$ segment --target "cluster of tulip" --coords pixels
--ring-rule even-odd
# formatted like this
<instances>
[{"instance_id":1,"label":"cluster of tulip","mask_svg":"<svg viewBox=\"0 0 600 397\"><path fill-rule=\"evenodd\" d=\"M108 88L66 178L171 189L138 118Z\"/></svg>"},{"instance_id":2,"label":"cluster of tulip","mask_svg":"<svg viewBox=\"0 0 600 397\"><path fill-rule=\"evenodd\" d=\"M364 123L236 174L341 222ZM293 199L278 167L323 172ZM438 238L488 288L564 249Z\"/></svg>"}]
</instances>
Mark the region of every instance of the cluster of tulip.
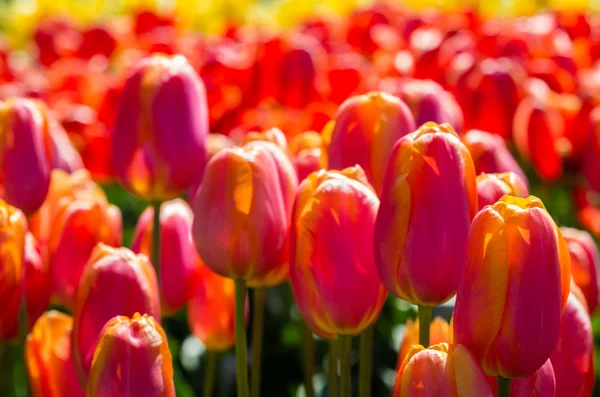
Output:
<instances>
[{"instance_id":1,"label":"cluster of tulip","mask_svg":"<svg viewBox=\"0 0 600 397\"><path fill-rule=\"evenodd\" d=\"M600 304L600 254L590 233L557 226L540 199L529 195L529 179L509 150L512 145L545 181L576 182L574 193L580 221L595 234L600 234L600 209L595 206L600 186L600 21L592 15L551 12L520 19L483 19L476 13L413 12L388 4L376 4L342 20L317 18L279 35L250 26L232 26L220 37L206 37L179 30L175 18L146 11L112 23L82 27L64 18L43 20L33 34L36 56L0 44L0 299L5 303L0 316L0 339L24 344L28 378L35 396L175 396L174 366L161 320L185 308L190 329L211 354L236 347L237 396L260 396L261 356L266 289L288 281L307 330L330 342L328 395L351 396L350 363L353 335L360 338L359 396L370 396L373 329L389 293L418 307L418 320L408 323L398 356L393 396L590 396L595 383L594 346L590 316ZM121 247L124 227L120 208L110 203L99 184L113 179L150 205L138 220L130 249ZM250 383L247 371L246 321L248 317L247 287L252 290L252 350ZM433 308L457 297L452 321L432 317ZM206 373L205 396L212 395L214 372ZM309 364L304 393L315 396ZM51 302L65 310L47 310Z\"/></svg>"}]
</instances>

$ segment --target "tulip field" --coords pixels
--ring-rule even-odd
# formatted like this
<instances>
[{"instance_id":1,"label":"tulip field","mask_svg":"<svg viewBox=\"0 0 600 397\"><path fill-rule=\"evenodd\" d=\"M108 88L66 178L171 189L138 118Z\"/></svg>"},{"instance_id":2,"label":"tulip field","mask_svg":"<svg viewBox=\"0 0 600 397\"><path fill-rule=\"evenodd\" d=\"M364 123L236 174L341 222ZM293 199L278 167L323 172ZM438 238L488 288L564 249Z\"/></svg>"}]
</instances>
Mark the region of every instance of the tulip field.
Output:
<instances>
[{"instance_id":1,"label":"tulip field","mask_svg":"<svg viewBox=\"0 0 600 397\"><path fill-rule=\"evenodd\" d=\"M321 0L0 0L0 397L600 397L600 146L600 3L596 0Z\"/></svg>"}]
</instances>

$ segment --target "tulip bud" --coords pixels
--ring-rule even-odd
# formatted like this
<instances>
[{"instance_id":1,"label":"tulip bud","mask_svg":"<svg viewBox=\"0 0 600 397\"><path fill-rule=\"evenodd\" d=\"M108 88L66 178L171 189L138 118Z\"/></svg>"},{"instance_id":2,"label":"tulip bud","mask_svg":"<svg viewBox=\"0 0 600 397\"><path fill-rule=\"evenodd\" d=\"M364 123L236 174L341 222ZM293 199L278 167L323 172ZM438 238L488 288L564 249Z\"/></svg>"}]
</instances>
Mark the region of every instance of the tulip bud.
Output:
<instances>
[{"instance_id":1,"label":"tulip bud","mask_svg":"<svg viewBox=\"0 0 600 397\"><path fill-rule=\"evenodd\" d=\"M183 56L153 55L139 62L130 74L123 88L113 131L112 144L112 155L115 171L126 189L148 201L172 199L191 185L202 172L205 161L205 138L208 133L208 114L204 84Z\"/></svg>"},{"instance_id":2,"label":"tulip bud","mask_svg":"<svg viewBox=\"0 0 600 397\"><path fill-rule=\"evenodd\" d=\"M484 173L496 173L513 172L519 176L523 181L527 183L527 179L525 174L508 149L504 140L498 135L483 131L477 130L469 130L463 137L463 142L471 154L477 174Z\"/></svg>"},{"instance_id":3,"label":"tulip bud","mask_svg":"<svg viewBox=\"0 0 600 397\"><path fill-rule=\"evenodd\" d=\"M160 325L151 315L135 313L131 319L125 316L117 316L108 321L101 332L99 341L94 354L87 391L87 397L136 396L167 397L175 397L175 391L173 377L172 357L168 345L167 336Z\"/></svg>"},{"instance_id":4,"label":"tulip bud","mask_svg":"<svg viewBox=\"0 0 600 397\"><path fill-rule=\"evenodd\" d=\"M406 357L409 353L413 346L418 344L419 340L419 323L418 319L412 320L409 319L406 324L404 336L399 349L396 367L396 370L399 370ZM430 345L435 345L441 343L450 343L450 335L451 329L448 323L441 317L435 317L430 324Z\"/></svg>"},{"instance_id":5,"label":"tulip bud","mask_svg":"<svg viewBox=\"0 0 600 397\"><path fill-rule=\"evenodd\" d=\"M191 234L191 229L193 214L187 203L179 198L162 204L160 211L161 234L160 263L161 280L160 287L163 308L167 313L178 311L191 298L198 286L201 262L194 245ZM154 211L153 207L148 207L139 218L132 244L132 251L136 253L142 253L149 257L152 253L153 223Z\"/></svg>"},{"instance_id":6,"label":"tulip bud","mask_svg":"<svg viewBox=\"0 0 600 397\"><path fill-rule=\"evenodd\" d=\"M375 227L375 259L380 276L389 291L400 298L421 306L434 306L445 302L455 294L464 264L469 225L477 209L477 196L474 167L468 150L460 141L457 135L448 124L426 123L416 131L399 140L393 150L385 177L379 210Z\"/></svg>"},{"instance_id":7,"label":"tulip bud","mask_svg":"<svg viewBox=\"0 0 600 397\"><path fill-rule=\"evenodd\" d=\"M591 188L596 192L600 192L600 166L599 162L600 150L600 106L591 111L590 120L591 118L591 133L589 134L589 138L587 142L587 146L583 152L583 157L581 165L581 170L588 182Z\"/></svg>"},{"instance_id":8,"label":"tulip bud","mask_svg":"<svg viewBox=\"0 0 600 397\"><path fill-rule=\"evenodd\" d=\"M27 214L31 214L37 210L44 200L48 191L52 166L52 144L46 107L40 102L28 99L18 98L0 102L0 144L0 178L4 187L4 196L7 202L19 208Z\"/></svg>"},{"instance_id":9,"label":"tulip bud","mask_svg":"<svg viewBox=\"0 0 600 397\"><path fill-rule=\"evenodd\" d=\"M199 189L193 210L194 216L192 231L197 250L204 263L213 271L223 277L248 280L253 279L259 280L275 272L287 274L287 268L284 264L285 254L287 249L289 218L293 195L285 189L282 183L288 180L287 171L279 168L273 153L279 152L284 158L285 156L275 145L265 142L255 142L242 147L222 150L213 157L206 166L203 182Z\"/></svg>"},{"instance_id":10,"label":"tulip bud","mask_svg":"<svg viewBox=\"0 0 600 397\"><path fill-rule=\"evenodd\" d=\"M585 397L590 396L595 384L594 343L591 321L584 304L577 299L571 292L561 321L560 330L557 343L550 357L556 378L556 396L562 396Z\"/></svg>"},{"instance_id":11,"label":"tulip bud","mask_svg":"<svg viewBox=\"0 0 600 397\"><path fill-rule=\"evenodd\" d=\"M381 192L386 168L393 146L398 139L415 130L415 121L409 109L404 102L398 98L388 94L379 92L372 92L367 94L352 97L345 101L339 108L335 118L335 122L328 145L328 168L340 170L358 164L363 168L368 179L377 192Z\"/></svg>"},{"instance_id":12,"label":"tulip bud","mask_svg":"<svg viewBox=\"0 0 600 397\"><path fill-rule=\"evenodd\" d=\"M569 250L571 261L571 272L573 280L580 289L584 297L590 313L594 313L599 304L600 292L600 274L598 274L598 270L600 254L596 245L590 234L584 231L571 228L562 227L561 232L567 244Z\"/></svg>"},{"instance_id":13,"label":"tulip bud","mask_svg":"<svg viewBox=\"0 0 600 397\"><path fill-rule=\"evenodd\" d=\"M295 167L299 181L303 180L310 174L326 167L327 160L322 135L314 131L308 131L300 134L291 139L289 146L290 156Z\"/></svg>"},{"instance_id":14,"label":"tulip bud","mask_svg":"<svg viewBox=\"0 0 600 397\"><path fill-rule=\"evenodd\" d=\"M136 255L126 248L113 248L99 243L92 253L83 273L75 302L73 333L72 342L74 360L81 380L85 382L89 373L95 348L99 340L101 331L107 321L118 315L130 316L137 312L143 312L160 319L160 303L156 276L147 258L143 255Z\"/></svg>"},{"instance_id":15,"label":"tulip bud","mask_svg":"<svg viewBox=\"0 0 600 397\"><path fill-rule=\"evenodd\" d=\"M465 346L442 343L426 348L420 345L414 345L405 359L397 374L393 392L393 397L424 397L447 396L474 397L490 397L495 396L489 385L486 377L477 361Z\"/></svg>"},{"instance_id":16,"label":"tulip bud","mask_svg":"<svg viewBox=\"0 0 600 397\"><path fill-rule=\"evenodd\" d=\"M25 239L24 264L25 264L25 294L27 305L27 315L28 325L31 327L47 308L53 291L51 282L49 265L41 251L40 246L32 233L27 232ZM18 330L16 326L13 333L16 335Z\"/></svg>"},{"instance_id":17,"label":"tulip bud","mask_svg":"<svg viewBox=\"0 0 600 397\"><path fill-rule=\"evenodd\" d=\"M277 128L271 128L265 130L261 132L249 132L244 138L244 143L247 143L255 141L265 141L270 142L274 144L280 148L285 152L288 148L287 139L283 132Z\"/></svg>"},{"instance_id":18,"label":"tulip bud","mask_svg":"<svg viewBox=\"0 0 600 397\"><path fill-rule=\"evenodd\" d=\"M43 314L35 323L27 338L25 348L25 356L28 374L34 397L58 397L66 395L77 397L85 395L84 391L79 383L71 353L71 337L73 321L71 316L53 310Z\"/></svg>"},{"instance_id":19,"label":"tulip bud","mask_svg":"<svg viewBox=\"0 0 600 397\"><path fill-rule=\"evenodd\" d=\"M567 245L559 230L539 199L532 196L525 199L505 196L496 203L481 210L472 222L468 243L468 258L458 290L454 316L454 335L455 341L468 347L479 361L487 374L509 378L520 378L532 375L549 357L557 341L560 325L560 319L568 297L570 282L570 261Z\"/></svg>"},{"instance_id":20,"label":"tulip bud","mask_svg":"<svg viewBox=\"0 0 600 397\"><path fill-rule=\"evenodd\" d=\"M509 172L498 174L487 174L483 173L476 177L479 210L487 205L491 205L498 201L503 195L510 195L523 198L529 196L528 188L526 184L516 173Z\"/></svg>"},{"instance_id":21,"label":"tulip bud","mask_svg":"<svg viewBox=\"0 0 600 397\"><path fill-rule=\"evenodd\" d=\"M308 176L299 187L294 208L290 241L290 275L294 297L303 316L310 328L319 335L331 338L338 334L357 335L377 320L387 293L378 276L372 254L374 225L379 202L360 167L356 166L342 171L319 171Z\"/></svg>"},{"instance_id":22,"label":"tulip bud","mask_svg":"<svg viewBox=\"0 0 600 397\"><path fill-rule=\"evenodd\" d=\"M80 169L84 168L83 160L80 155L72 144L65 130L57 123L52 120L51 122L52 132L51 136L52 148L52 165L53 169L60 169L70 173Z\"/></svg>"},{"instance_id":23,"label":"tulip bud","mask_svg":"<svg viewBox=\"0 0 600 397\"><path fill-rule=\"evenodd\" d=\"M572 394L564 394L556 393L556 382L554 368L549 358L532 376L521 379L516 379L511 382L510 393L510 397L526 397L549 396L572 396Z\"/></svg>"}]
</instances>

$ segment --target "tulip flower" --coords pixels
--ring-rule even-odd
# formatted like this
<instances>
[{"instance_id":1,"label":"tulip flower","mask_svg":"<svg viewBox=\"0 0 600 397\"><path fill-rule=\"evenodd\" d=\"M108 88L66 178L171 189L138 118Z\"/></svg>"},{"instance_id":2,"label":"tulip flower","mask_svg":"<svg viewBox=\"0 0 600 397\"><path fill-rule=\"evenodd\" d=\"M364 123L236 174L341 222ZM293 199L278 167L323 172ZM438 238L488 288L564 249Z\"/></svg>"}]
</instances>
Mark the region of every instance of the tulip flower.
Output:
<instances>
[{"instance_id":1,"label":"tulip flower","mask_svg":"<svg viewBox=\"0 0 600 397\"><path fill-rule=\"evenodd\" d=\"M299 181L303 180L310 174L326 167L327 160L322 135L314 131L308 131L300 134L291 139L289 145L290 156L295 167Z\"/></svg>"},{"instance_id":2,"label":"tulip flower","mask_svg":"<svg viewBox=\"0 0 600 397\"><path fill-rule=\"evenodd\" d=\"M123 88L112 136L112 157L116 174L127 190L148 201L162 201L174 198L193 183L198 175L202 175L205 159L205 138L208 133L208 115L205 90L203 83L184 57L179 55L171 57L160 55L154 55L140 61L130 73Z\"/></svg>"},{"instance_id":3,"label":"tulip flower","mask_svg":"<svg viewBox=\"0 0 600 397\"><path fill-rule=\"evenodd\" d=\"M201 262L194 245L191 234L191 229L193 214L187 203L179 198L162 204L160 209L161 237L160 261L161 281L160 288L163 309L168 313L177 311L191 298L198 286L200 276ZM136 253L142 253L149 257L152 251L152 244L154 208L148 207L142 214L138 221L132 243L132 251Z\"/></svg>"},{"instance_id":4,"label":"tulip flower","mask_svg":"<svg viewBox=\"0 0 600 397\"><path fill-rule=\"evenodd\" d=\"M580 301L572 292L568 299L561 322L558 340L550 357L556 378L556 396L568 396L579 397L590 396L595 384L594 343L591 321L584 303Z\"/></svg>"},{"instance_id":5,"label":"tulip flower","mask_svg":"<svg viewBox=\"0 0 600 397\"><path fill-rule=\"evenodd\" d=\"M487 174L483 173L476 177L479 210L487 205L491 205L498 201L503 195L510 195L523 198L529 196L528 188L526 184L516 173L509 172L498 174Z\"/></svg>"},{"instance_id":6,"label":"tulip flower","mask_svg":"<svg viewBox=\"0 0 600 397\"><path fill-rule=\"evenodd\" d=\"M561 232L567 244L569 250L571 261L571 272L574 282L581 290L590 313L594 313L599 304L600 284L600 277L598 270L600 255L597 247L591 235L587 232L571 228L562 227Z\"/></svg>"},{"instance_id":7,"label":"tulip flower","mask_svg":"<svg viewBox=\"0 0 600 397\"><path fill-rule=\"evenodd\" d=\"M35 212L45 199L49 186L53 155L47 109L42 103L34 100L18 98L0 102L0 134L2 138L0 142L0 179L4 187L4 197L8 203L19 208L27 214Z\"/></svg>"},{"instance_id":8,"label":"tulip flower","mask_svg":"<svg viewBox=\"0 0 600 397\"><path fill-rule=\"evenodd\" d=\"M270 142L281 148L284 152L287 151L288 146L286 137L280 129L276 128L271 128L265 130L261 132L249 132L244 138L244 143L248 143L254 141L265 141Z\"/></svg>"},{"instance_id":9,"label":"tulip flower","mask_svg":"<svg viewBox=\"0 0 600 397\"><path fill-rule=\"evenodd\" d=\"M453 129L447 124L426 123L416 131L399 140L393 150L385 177L379 210L375 227L375 261L381 278L391 293L420 307L421 323L430 323L431 307L449 300L456 292L466 254L466 244L470 222L477 210L477 196L474 166L467 148L462 144ZM428 328L424 328L421 337L427 338Z\"/></svg>"},{"instance_id":10,"label":"tulip flower","mask_svg":"<svg viewBox=\"0 0 600 397\"><path fill-rule=\"evenodd\" d=\"M88 171L79 171L71 175L55 170L52 174L50 189L46 199L32 220L32 229L47 253L50 261L50 272L54 293L59 302L70 308L74 306L75 295L85 266L95 246L100 242L113 246L120 246L122 225L120 210L116 206L109 204L100 187L92 182Z\"/></svg>"},{"instance_id":11,"label":"tulip flower","mask_svg":"<svg viewBox=\"0 0 600 397\"><path fill-rule=\"evenodd\" d=\"M598 132L600 129L600 107L595 107L590 116L592 127L592 132L589 137L586 148L583 153L583 157L581 166L581 170L588 182L591 188L596 192L600 192L600 176L598 160L600 151L600 138Z\"/></svg>"},{"instance_id":12,"label":"tulip flower","mask_svg":"<svg viewBox=\"0 0 600 397\"><path fill-rule=\"evenodd\" d=\"M574 396L571 394L563 394L557 393L555 374L551 360L549 359L531 376L526 378L512 380L510 387L510 397L526 397L549 396Z\"/></svg>"},{"instance_id":13,"label":"tulip flower","mask_svg":"<svg viewBox=\"0 0 600 397\"><path fill-rule=\"evenodd\" d=\"M527 183L527 179L525 174L508 149L503 139L498 135L479 130L470 130L462 138L463 142L471 154L477 174L484 173L497 173L512 172L518 175L523 181Z\"/></svg>"},{"instance_id":14,"label":"tulip flower","mask_svg":"<svg viewBox=\"0 0 600 397\"><path fill-rule=\"evenodd\" d=\"M40 245L31 232L28 232L25 237L25 249L23 258L25 267L25 292L28 326L32 326L35 322L44 312L48 306L53 291L51 281L49 264L42 252ZM17 326L13 331L17 334Z\"/></svg>"},{"instance_id":15,"label":"tulip flower","mask_svg":"<svg viewBox=\"0 0 600 397\"><path fill-rule=\"evenodd\" d=\"M436 396L485 397L492 397L494 394L488 383L485 375L476 359L466 347L461 345L450 345L446 343L442 343L431 346L427 349L420 345L414 345L405 359L397 374L393 392L393 397L432 397Z\"/></svg>"},{"instance_id":16,"label":"tulip flower","mask_svg":"<svg viewBox=\"0 0 600 397\"><path fill-rule=\"evenodd\" d=\"M174 397L175 393L173 378L172 356L168 346L167 336L161 326L151 315L135 313L131 319L125 316L117 316L108 321L101 332L98 344L94 353L87 391L87 397L133 396Z\"/></svg>"},{"instance_id":17,"label":"tulip flower","mask_svg":"<svg viewBox=\"0 0 600 397\"><path fill-rule=\"evenodd\" d=\"M58 397L66 395L77 397L83 397L85 394L78 380L71 352L71 336L73 324L72 316L53 310L43 314L35 323L27 338L25 348L25 357L29 379L34 397Z\"/></svg>"},{"instance_id":18,"label":"tulip flower","mask_svg":"<svg viewBox=\"0 0 600 397\"><path fill-rule=\"evenodd\" d=\"M412 320L408 319L404 332L404 336L399 349L396 367L396 370L399 370L406 357L409 353L413 346L418 344L419 334L419 324L418 319ZM430 344L435 345L441 343L449 343L451 342L450 338L451 328L447 322L441 317L435 317L430 324Z\"/></svg>"},{"instance_id":19,"label":"tulip flower","mask_svg":"<svg viewBox=\"0 0 600 397\"><path fill-rule=\"evenodd\" d=\"M481 210L473 220L470 231L468 245L468 257L458 290L454 316L454 342L464 345L470 349L488 375L515 378L531 376L550 356L558 338L561 316L567 301L571 277L568 247L558 228L539 199L535 197L519 198L505 196L496 203Z\"/></svg>"},{"instance_id":20,"label":"tulip flower","mask_svg":"<svg viewBox=\"0 0 600 397\"><path fill-rule=\"evenodd\" d=\"M118 315L130 316L137 312L143 312L160 319L160 302L155 272L144 255L136 255L126 248L113 248L99 243L92 253L83 273L75 302L72 344L74 361L80 378L84 384L89 374L95 349L99 339L101 331L107 321Z\"/></svg>"},{"instance_id":21,"label":"tulip flower","mask_svg":"<svg viewBox=\"0 0 600 397\"><path fill-rule=\"evenodd\" d=\"M379 92L372 92L367 94L351 97L340 106L335 117L335 124L328 140L328 168L340 170L358 164L363 168L368 179L378 193L382 191L385 171L393 146L398 139L415 130L415 121L409 109L403 101L398 98L388 94Z\"/></svg>"}]
</instances>

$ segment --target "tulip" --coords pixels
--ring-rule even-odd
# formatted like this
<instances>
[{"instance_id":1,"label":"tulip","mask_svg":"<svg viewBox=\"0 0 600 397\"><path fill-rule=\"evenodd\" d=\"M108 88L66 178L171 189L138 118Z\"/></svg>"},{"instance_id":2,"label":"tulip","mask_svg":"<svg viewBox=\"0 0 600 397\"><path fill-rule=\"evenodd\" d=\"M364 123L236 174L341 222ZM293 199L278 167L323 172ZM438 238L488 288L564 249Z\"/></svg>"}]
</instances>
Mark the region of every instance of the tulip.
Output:
<instances>
[{"instance_id":1,"label":"tulip","mask_svg":"<svg viewBox=\"0 0 600 397\"><path fill-rule=\"evenodd\" d=\"M81 381L84 385L88 377L94 352L99 340L101 331L107 321L118 315L130 316L137 312L143 312L160 319L160 303L156 276L150 264L144 255L137 255L125 248L113 248L99 243L92 253L83 273L75 302L72 344L74 361Z\"/></svg>"},{"instance_id":2,"label":"tulip","mask_svg":"<svg viewBox=\"0 0 600 397\"><path fill-rule=\"evenodd\" d=\"M248 143L254 141L265 141L273 143L284 151L287 151L288 146L286 137L280 129L276 128L271 128L265 130L261 132L249 132L244 138L244 143Z\"/></svg>"},{"instance_id":3,"label":"tulip","mask_svg":"<svg viewBox=\"0 0 600 397\"><path fill-rule=\"evenodd\" d=\"M403 101L398 98L388 94L379 92L372 92L367 94L351 97L340 106L335 117L335 122L328 144L328 168L338 170L358 164L363 168L368 179L378 193L382 191L385 171L393 146L398 139L415 130L415 121L409 109Z\"/></svg>"},{"instance_id":4,"label":"tulip","mask_svg":"<svg viewBox=\"0 0 600 397\"><path fill-rule=\"evenodd\" d=\"M32 233L28 232L25 237L24 263L25 267L25 291L27 314L28 325L32 326L35 322L44 312L48 306L52 292L53 291L50 276L50 270L48 262L42 253L40 246ZM15 334L18 329L15 327Z\"/></svg>"},{"instance_id":5,"label":"tulip","mask_svg":"<svg viewBox=\"0 0 600 397\"><path fill-rule=\"evenodd\" d=\"M571 272L574 282L581 290L590 313L594 313L599 304L600 284L600 276L598 273L599 260L600 256L598 249L591 235L587 232L571 228L562 227L561 232L567 244L569 250L571 261Z\"/></svg>"},{"instance_id":6,"label":"tulip","mask_svg":"<svg viewBox=\"0 0 600 397\"><path fill-rule=\"evenodd\" d=\"M508 149L503 139L498 135L483 131L477 130L470 130L462 138L463 142L471 154L477 174L484 173L497 173L512 172L518 175L523 181L527 183L527 179L525 174Z\"/></svg>"},{"instance_id":7,"label":"tulip","mask_svg":"<svg viewBox=\"0 0 600 397\"><path fill-rule=\"evenodd\" d=\"M88 171L79 171L71 175L55 170L52 174L50 190L46 199L32 220L32 229L47 253L50 261L50 272L54 293L58 301L70 309L74 306L75 297L84 268L95 246L101 242L111 246L120 246L122 225L120 210L116 206L109 204L100 187L92 182Z\"/></svg>"},{"instance_id":8,"label":"tulip","mask_svg":"<svg viewBox=\"0 0 600 397\"><path fill-rule=\"evenodd\" d=\"M4 187L4 197L8 203L19 208L27 214L35 212L45 199L49 187L53 153L47 112L47 108L40 102L34 100L17 98L0 102L0 134L2 138L0 142L0 178Z\"/></svg>"},{"instance_id":9,"label":"tulip","mask_svg":"<svg viewBox=\"0 0 600 397\"><path fill-rule=\"evenodd\" d=\"M476 359L466 347L461 345L450 345L446 343L441 343L432 346L427 349L420 345L414 345L405 359L396 376L393 393L393 397L449 397L453 396L468 397L490 397L494 396L485 375Z\"/></svg>"},{"instance_id":10,"label":"tulip","mask_svg":"<svg viewBox=\"0 0 600 397\"><path fill-rule=\"evenodd\" d=\"M25 348L25 357L29 379L34 397L58 397L66 395L77 397L86 395L78 381L71 353L71 346L70 342L73 324L72 316L53 310L43 314L35 323L27 338Z\"/></svg>"},{"instance_id":11,"label":"tulip","mask_svg":"<svg viewBox=\"0 0 600 397\"><path fill-rule=\"evenodd\" d=\"M520 378L530 376L548 359L558 339L560 320L569 293L570 279L570 260L567 245L559 230L539 199L532 196L525 199L505 196L496 203L481 210L473 220L470 231L468 245L468 258L458 290L454 316L454 342L464 345L470 349L488 375L510 378Z\"/></svg>"},{"instance_id":12,"label":"tulip","mask_svg":"<svg viewBox=\"0 0 600 397\"><path fill-rule=\"evenodd\" d=\"M308 131L300 134L291 139L289 145L290 156L295 167L299 181L303 180L310 174L326 167L327 160L322 135L314 131Z\"/></svg>"},{"instance_id":13,"label":"tulip","mask_svg":"<svg viewBox=\"0 0 600 397\"><path fill-rule=\"evenodd\" d=\"M453 129L447 124L426 123L416 131L399 140L393 150L385 177L379 210L375 227L375 261L381 278L391 293L420 307L420 323L430 323L431 307L445 302L455 294L464 264L469 225L477 209L477 197L474 166L467 148L462 144ZM428 339L428 327L421 327L421 338ZM420 340L424 345L429 343L425 340Z\"/></svg>"},{"instance_id":14,"label":"tulip","mask_svg":"<svg viewBox=\"0 0 600 397\"><path fill-rule=\"evenodd\" d=\"M191 234L191 228L193 217L192 211L186 202L180 199L176 199L162 204L160 211L161 235L160 263L161 281L160 288L163 310L168 313L173 313L180 309L192 296L197 288L199 282L201 261L196 251ZM134 235L132 245L132 251L136 253L142 253L149 257L152 251L152 244L154 208L148 207L139 218Z\"/></svg>"},{"instance_id":15,"label":"tulip","mask_svg":"<svg viewBox=\"0 0 600 397\"><path fill-rule=\"evenodd\" d=\"M84 168L83 161L80 155L74 147L69 139L68 135L62 127L55 123L53 123L51 138L52 146L52 165L53 169L61 169L69 173L71 173L77 170Z\"/></svg>"},{"instance_id":16,"label":"tulip","mask_svg":"<svg viewBox=\"0 0 600 397\"><path fill-rule=\"evenodd\" d=\"M574 396L571 394L563 394L557 393L555 374L551 361L549 358L533 375L527 378L512 380L510 387L510 397L526 397L549 396Z\"/></svg>"},{"instance_id":17,"label":"tulip","mask_svg":"<svg viewBox=\"0 0 600 397\"><path fill-rule=\"evenodd\" d=\"M174 198L190 186L203 171L205 160L205 138L208 133L208 115L205 90L203 83L184 57L179 55L171 57L160 55L154 55L140 61L129 74L121 95L112 137L112 157L116 174L127 190L148 201L162 201Z\"/></svg>"},{"instance_id":18,"label":"tulip","mask_svg":"<svg viewBox=\"0 0 600 397\"><path fill-rule=\"evenodd\" d=\"M583 153L583 157L581 165L581 170L588 182L591 188L596 192L600 192L600 176L598 160L600 151L600 137L598 131L600 131L600 106L591 111L590 117L592 126L592 130L588 140L587 145Z\"/></svg>"},{"instance_id":19,"label":"tulip","mask_svg":"<svg viewBox=\"0 0 600 397\"><path fill-rule=\"evenodd\" d=\"M98 344L94 353L87 391L87 397L132 396L175 397L175 392L173 377L172 357L168 345L167 337L161 326L151 315L135 313L131 319L125 316L117 316L108 321L101 332Z\"/></svg>"},{"instance_id":20,"label":"tulip","mask_svg":"<svg viewBox=\"0 0 600 397\"><path fill-rule=\"evenodd\" d=\"M396 367L396 370L399 370L406 357L409 353L413 346L418 344L419 332L419 323L417 318L415 321L408 319L404 332L404 336L399 349ZM430 325L430 344L435 345L441 343L451 343L450 336L451 328L446 320L438 316L433 319Z\"/></svg>"},{"instance_id":21,"label":"tulip","mask_svg":"<svg viewBox=\"0 0 600 397\"><path fill-rule=\"evenodd\" d=\"M578 299L572 292L568 299L561 322L558 340L550 357L556 378L556 396L566 396L579 397L590 396L595 384L594 343L591 321L584 303Z\"/></svg>"},{"instance_id":22,"label":"tulip","mask_svg":"<svg viewBox=\"0 0 600 397\"><path fill-rule=\"evenodd\" d=\"M379 201L360 166L356 166L339 171L321 171L313 173L304 180L298 189L293 213L290 247L290 275L294 297L305 320L312 331L326 338L339 338L342 346L342 370L341 374L342 396L348 395L349 370L348 361L350 336L359 334L375 322L379 315L386 297L386 291L377 274L373 256L373 233Z\"/></svg>"},{"instance_id":23,"label":"tulip","mask_svg":"<svg viewBox=\"0 0 600 397\"><path fill-rule=\"evenodd\" d=\"M492 205L505 195L511 195L524 198L530 195L526 184L516 173L509 172L498 174L487 174L483 173L476 177L479 210L488 205Z\"/></svg>"}]
</instances>

